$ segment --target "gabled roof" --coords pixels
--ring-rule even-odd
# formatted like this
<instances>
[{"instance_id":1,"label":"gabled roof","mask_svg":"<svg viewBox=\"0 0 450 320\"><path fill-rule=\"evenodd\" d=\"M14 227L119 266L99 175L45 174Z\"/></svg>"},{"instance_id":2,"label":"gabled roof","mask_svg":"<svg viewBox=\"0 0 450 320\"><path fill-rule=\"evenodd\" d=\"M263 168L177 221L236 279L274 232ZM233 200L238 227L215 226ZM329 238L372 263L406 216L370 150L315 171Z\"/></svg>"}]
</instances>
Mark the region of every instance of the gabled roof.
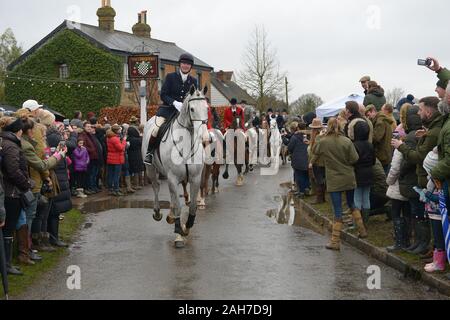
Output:
<instances>
[{"instance_id":1,"label":"gabled roof","mask_svg":"<svg viewBox=\"0 0 450 320\"><path fill-rule=\"evenodd\" d=\"M232 98L236 98L238 102L245 101L249 105L256 105L256 101L243 89L239 85L234 82L230 80L221 80L217 78L217 73L212 73L211 79L211 83L229 102ZM230 78L232 77L227 77Z\"/></svg>"},{"instance_id":2,"label":"gabled roof","mask_svg":"<svg viewBox=\"0 0 450 320\"><path fill-rule=\"evenodd\" d=\"M38 43L25 53L18 59L8 66L9 71L46 43L52 37L59 32L66 29L70 29L99 46L114 53L126 55L132 53L137 53L141 51L143 46L146 52L159 52L160 59L169 62L177 63L181 54L187 52L172 42L167 42L151 38L139 37L131 33L116 30L111 32L100 29L99 27L66 20L64 22ZM211 66L194 56L194 66L212 70Z\"/></svg>"}]
</instances>

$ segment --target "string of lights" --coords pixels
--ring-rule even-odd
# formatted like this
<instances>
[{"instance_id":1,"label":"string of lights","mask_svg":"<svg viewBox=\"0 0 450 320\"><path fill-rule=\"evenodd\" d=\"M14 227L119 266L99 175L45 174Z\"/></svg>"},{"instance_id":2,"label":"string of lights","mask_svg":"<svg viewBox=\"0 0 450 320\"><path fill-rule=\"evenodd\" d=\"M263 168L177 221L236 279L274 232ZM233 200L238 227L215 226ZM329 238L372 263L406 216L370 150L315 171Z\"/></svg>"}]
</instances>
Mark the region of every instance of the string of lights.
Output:
<instances>
[{"instance_id":1,"label":"string of lights","mask_svg":"<svg viewBox=\"0 0 450 320\"><path fill-rule=\"evenodd\" d=\"M60 83L75 84L100 84L108 85L106 84L115 85L120 85L128 82L125 81L91 81L85 80L69 79L53 78L49 78L33 75L16 73L16 72L7 73L6 78L21 80L33 81L45 83L44 82Z\"/></svg>"}]
</instances>

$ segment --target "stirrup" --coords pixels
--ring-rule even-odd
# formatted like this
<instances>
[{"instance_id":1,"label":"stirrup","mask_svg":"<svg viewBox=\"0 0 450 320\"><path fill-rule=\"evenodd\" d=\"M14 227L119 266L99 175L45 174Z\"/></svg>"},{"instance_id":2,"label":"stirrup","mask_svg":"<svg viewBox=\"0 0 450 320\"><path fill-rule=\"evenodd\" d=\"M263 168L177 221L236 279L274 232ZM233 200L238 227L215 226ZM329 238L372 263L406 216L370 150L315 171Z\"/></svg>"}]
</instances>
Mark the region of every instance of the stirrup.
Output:
<instances>
[{"instance_id":1,"label":"stirrup","mask_svg":"<svg viewBox=\"0 0 450 320\"><path fill-rule=\"evenodd\" d=\"M151 153L147 153L147 154L144 160L144 164L152 166L150 165L153 165L153 154Z\"/></svg>"}]
</instances>

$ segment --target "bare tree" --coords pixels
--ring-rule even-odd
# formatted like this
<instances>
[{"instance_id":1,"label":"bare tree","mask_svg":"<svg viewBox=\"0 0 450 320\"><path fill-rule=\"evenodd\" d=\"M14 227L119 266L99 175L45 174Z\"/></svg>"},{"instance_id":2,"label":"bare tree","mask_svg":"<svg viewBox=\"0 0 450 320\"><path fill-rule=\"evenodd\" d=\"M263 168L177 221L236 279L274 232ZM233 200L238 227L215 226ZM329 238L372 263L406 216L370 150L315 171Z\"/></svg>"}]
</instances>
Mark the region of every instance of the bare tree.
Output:
<instances>
[{"instance_id":1,"label":"bare tree","mask_svg":"<svg viewBox=\"0 0 450 320\"><path fill-rule=\"evenodd\" d=\"M257 100L257 106L260 111L265 111L269 106L269 101L268 97L280 97L284 93L286 73L280 72L280 67L276 52L269 41L267 33L263 26L255 27L249 41L248 46L244 55L244 70L238 73L238 81L241 86L247 89L252 96Z\"/></svg>"},{"instance_id":2,"label":"bare tree","mask_svg":"<svg viewBox=\"0 0 450 320\"><path fill-rule=\"evenodd\" d=\"M386 96L387 103L391 104L395 108L400 99L405 96L405 90L401 88L393 88L392 90L388 90L385 96Z\"/></svg>"},{"instance_id":3,"label":"bare tree","mask_svg":"<svg viewBox=\"0 0 450 320\"><path fill-rule=\"evenodd\" d=\"M315 94L309 93L311 94L307 94L303 95L290 105L290 110L291 114L298 115L303 115L309 112L315 112L316 108L321 105L323 104L323 100L318 96Z\"/></svg>"},{"instance_id":4,"label":"bare tree","mask_svg":"<svg viewBox=\"0 0 450 320\"><path fill-rule=\"evenodd\" d=\"M16 39L12 30L9 27L4 33L0 35L0 102L3 102L5 97L4 94L5 82L6 72L7 66L20 56L23 52L22 47L18 45Z\"/></svg>"}]
</instances>

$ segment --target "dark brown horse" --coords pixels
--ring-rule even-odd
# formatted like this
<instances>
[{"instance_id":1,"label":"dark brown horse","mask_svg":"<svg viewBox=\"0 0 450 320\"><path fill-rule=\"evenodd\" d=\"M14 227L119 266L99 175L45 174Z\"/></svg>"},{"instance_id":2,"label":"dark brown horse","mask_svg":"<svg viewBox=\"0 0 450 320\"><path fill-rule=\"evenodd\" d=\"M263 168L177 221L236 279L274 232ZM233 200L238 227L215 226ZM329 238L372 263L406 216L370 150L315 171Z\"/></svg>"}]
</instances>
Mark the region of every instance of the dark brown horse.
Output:
<instances>
[{"instance_id":1,"label":"dark brown horse","mask_svg":"<svg viewBox=\"0 0 450 320\"><path fill-rule=\"evenodd\" d=\"M207 158L204 169L202 173L202 177L200 191L199 195L197 199L197 203L200 210L206 209L206 203L205 199L209 194L209 179L211 178L212 182L211 195L219 192L219 184L220 166L222 165L213 160L223 158L223 149L222 145L223 141L223 136L219 129L214 129L209 131L210 141L211 143L204 145L207 154Z\"/></svg>"},{"instance_id":2,"label":"dark brown horse","mask_svg":"<svg viewBox=\"0 0 450 320\"><path fill-rule=\"evenodd\" d=\"M242 170L244 164L238 162L242 162L240 158L238 153L239 149L238 139L244 142L244 160L246 168L244 174L247 174L249 171L249 152L248 148L247 137L245 133L242 129L241 123L241 118L235 114L230 128L229 128L225 135L225 142L228 140L226 135L233 134L234 136L234 143L233 154L232 156L238 175L236 182L236 186L241 186L244 184L244 180ZM229 170L229 165L226 161L225 170L223 176L224 180L229 178L228 168ZM224 155L226 156L230 150L225 149ZM226 146L226 143L223 145Z\"/></svg>"}]
</instances>

